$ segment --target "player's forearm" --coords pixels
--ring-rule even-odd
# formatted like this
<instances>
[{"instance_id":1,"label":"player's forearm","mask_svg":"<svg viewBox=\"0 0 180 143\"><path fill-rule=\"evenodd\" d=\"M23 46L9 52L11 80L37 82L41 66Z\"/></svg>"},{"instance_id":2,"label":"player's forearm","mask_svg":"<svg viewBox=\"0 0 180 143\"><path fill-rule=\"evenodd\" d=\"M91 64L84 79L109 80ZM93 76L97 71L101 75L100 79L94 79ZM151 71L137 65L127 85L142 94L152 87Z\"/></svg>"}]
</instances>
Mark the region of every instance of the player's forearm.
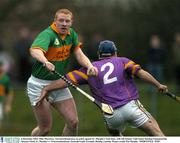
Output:
<instances>
[{"instance_id":1,"label":"player's forearm","mask_svg":"<svg viewBox=\"0 0 180 143\"><path fill-rule=\"evenodd\" d=\"M81 49L77 49L75 52L75 55L78 62L81 66L88 68L93 66L90 61L87 57L82 51Z\"/></svg>"},{"instance_id":2,"label":"player's forearm","mask_svg":"<svg viewBox=\"0 0 180 143\"><path fill-rule=\"evenodd\" d=\"M152 84L157 87L161 86L160 85L160 84L151 74L146 71L141 69L141 70L138 71L137 76L141 79L150 83L151 84Z\"/></svg>"},{"instance_id":3,"label":"player's forearm","mask_svg":"<svg viewBox=\"0 0 180 143\"><path fill-rule=\"evenodd\" d=\"M37 60L42 63L44 63L48 61L46 57L44 55L43 50L42 52L39 48L38 50L38 46L37 48L31 48L30 51L31 56Z\"/></svg>"},{"instance_id":4,"label":"player's forearm","mask_svg":"<svg viewBox=\"0 0 180 143\"><path fill-rule=\"evenodd\" d=\"M88 68L93 66L88 58L83 54L84 55L81 55L78 61L81 66Z\"/></svg>"},{"instance_id":5,"label":"player's forearm","mask_svg":"<svg viewBox=\"0 0 180 143\"><path fill-rule=\"evenodd\" d=\"M68 86L66 82L61 79L54 81L50 84L44 87L44 91L45 90L48 92L53 90L60 89L64 88Z\"/></svg>"}]
</instances>

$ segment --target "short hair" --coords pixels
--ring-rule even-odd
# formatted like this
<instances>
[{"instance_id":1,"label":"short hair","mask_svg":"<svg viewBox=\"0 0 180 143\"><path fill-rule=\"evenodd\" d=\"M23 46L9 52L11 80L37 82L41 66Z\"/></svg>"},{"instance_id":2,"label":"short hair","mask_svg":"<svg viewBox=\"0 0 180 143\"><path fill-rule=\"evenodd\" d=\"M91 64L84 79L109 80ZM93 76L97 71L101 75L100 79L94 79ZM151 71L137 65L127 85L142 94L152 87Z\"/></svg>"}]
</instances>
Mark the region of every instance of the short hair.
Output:
<instances>
[{"instance_id":1,"label":"short hair","mask_svg":"<svg viewBox=\"0 0 180 143\"><path fill-rule=\"evenodd\" d=\"M67 9L60 9L56 11L55 15L54 20L58 18L57 17L59 13L70 14L72 19L73 17L73 15L71 11Z\"/></svg>"}]
</instances>

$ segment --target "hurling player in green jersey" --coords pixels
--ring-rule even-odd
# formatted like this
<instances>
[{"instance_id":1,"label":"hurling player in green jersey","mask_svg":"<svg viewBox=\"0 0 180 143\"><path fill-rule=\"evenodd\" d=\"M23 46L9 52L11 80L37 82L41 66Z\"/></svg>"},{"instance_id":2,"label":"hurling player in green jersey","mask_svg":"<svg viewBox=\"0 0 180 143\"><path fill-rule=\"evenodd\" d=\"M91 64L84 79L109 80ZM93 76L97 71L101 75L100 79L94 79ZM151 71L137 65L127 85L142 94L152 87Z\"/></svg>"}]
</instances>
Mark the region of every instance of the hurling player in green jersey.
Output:
<instances>
[{"instance_id":1,"label":"hurling player in green jersey","mask_svg":"<svg viewBox=\"0 0 180 143\"><path fill-rule=\"evenodd\" d=\"M0 61L0 129L2 125L2 121L4 117L4 115L8 115L11 111L11 107L13 99L13 93L12 89L10 85L9 77L8 76L5 72L4 68L3 67L3 63L4 62Z\"/></svg>"},{"instance_id":2,"label":"hurling player in green jersey","mask_svg":"<svg viewBox=\"0 0 180 143\"><path fill-rule=\"evenodd\" d=\"M72 53L74 53L77 60L80 65L87 68L87 74L90 75L96 76L98 73L97 69L92 65L90 61L81 50L81 44L78 40L78 36L76 32L71 28L73 20L73 16L72 12L67 9L59 9L56 13L54 18L54 22L47 28L40 33L36 38L32 44L30 51L31 56L37 60L33 67L31 76L28 81L27 86L27 91L33 110L35 116L37 121L37 126L32 130L31 135L36 136L47 135L50 130L52 126L52 117L49 106L51 105L57 110L58 114L64 118L65 124L62 135L68 136L77 135L78 122L78 118L75 104L72 96L68 88L53 91L49 93L49 97L48 101L44 100L43 104L39 106L35 106L38 100L41 93L42 88L46 85L50 84L53 80L57 80L59 77L51 72L55 70L64 75L64 69L68 63L68 61Z\"/></svg>"}]
</instances>

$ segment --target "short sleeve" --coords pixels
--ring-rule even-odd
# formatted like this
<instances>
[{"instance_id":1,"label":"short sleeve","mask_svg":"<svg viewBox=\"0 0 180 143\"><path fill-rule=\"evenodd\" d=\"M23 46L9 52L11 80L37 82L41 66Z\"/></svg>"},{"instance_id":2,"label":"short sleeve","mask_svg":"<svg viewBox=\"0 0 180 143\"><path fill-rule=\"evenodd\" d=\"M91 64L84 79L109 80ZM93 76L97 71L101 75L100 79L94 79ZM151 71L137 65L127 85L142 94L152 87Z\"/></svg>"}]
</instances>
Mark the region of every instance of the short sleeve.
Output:
<instances>
[{"instance_id":1,"label":"short sleeve","mask_svg":"<svg viewBox=\"0 0 180 143\"><path fill-rule=\"evenodd\" d=\"M71 71L73 72L68 72L70 73L66 74L66 78L75 84L80 84L78 85L87 84L88 77L87 73L86 75L87 69L85 68L80 68L82 69Z\"/></svg>"},{"instance_id":2,"label":"short sleeve","mask_svg":"<svg viewBox=\"0 0 180 143\"><path fill-rule=\"evenodd\" d=\"M72 43L73 41L72 45L72 49L73 51L77 48L81 48L82 44L83 43L79 42L78 36L76 32L72 29L71 28L72 36Z\"/></svg>"},{"instance_id":3,"label":"short sleeve","mask_svg":"<svg viewBox=\"0 0 180 143\"><path fill-rule=\"evenodd\" d=\"M133 61L127 58L123 58L124 67L127 72L133 76L137 74L137 73L141 68L139 64L137 64Z\"/></svg>"},{"instance_id":4,"label":"short sleeve","mask_svg":"<svg viewBox=\"0 0 180 143\"><path fill-rule=\"evenodd\" d=\"M39 35L38 35L34 41L31 46L31 48L36 47L37 47L43 50L43 51L47 51L49 47L51 41L51 37L49 33L46 31L41 32Z\"/></svg>"}]
</instances>

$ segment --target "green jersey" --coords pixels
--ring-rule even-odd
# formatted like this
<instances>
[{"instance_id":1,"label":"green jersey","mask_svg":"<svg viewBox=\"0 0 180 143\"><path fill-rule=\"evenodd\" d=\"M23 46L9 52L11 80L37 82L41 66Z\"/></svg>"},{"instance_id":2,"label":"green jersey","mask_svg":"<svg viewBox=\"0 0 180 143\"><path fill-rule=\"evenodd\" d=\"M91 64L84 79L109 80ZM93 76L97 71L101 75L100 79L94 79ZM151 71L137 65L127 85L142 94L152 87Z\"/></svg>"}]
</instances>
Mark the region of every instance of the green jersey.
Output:
<instances>
[{"instance_id":1,"label":"green jersey","mask_svg":"<svg viewBox=\"0 0 180 143\"><path fill-rule=\"evenodd\" d=\"M7 74L4 74L4 73L0 75L0 102L2 102L4 98L4 97L8 92L9 94L10 89L10 85L9 76L8 78Z\"/></svg>"},{"instance_id":2,"label":"green jersey","mask_svg":"<svg viewBox=\"0 0 180 143\"><path fill-rule=\"evenodd\" d=\"M54 23L53 24L40 33L37 37L32 44L31 48L38 48L43 51L45 56L48 60L49 61L55 65L55 69L61 74L64 74L64 69L67 65L69 61L70 54L74 51L75 48L79 48L81 44L78 40L78 37L76 32L71 28L70 29L69 33L66 35L61 35L58 30ZM37 78L47 80L55 80L60 78L57 75L53 74L44 67L42 63L38 61L36 61L32 69L32 75Z\"/></svg>"}]
</instances>

